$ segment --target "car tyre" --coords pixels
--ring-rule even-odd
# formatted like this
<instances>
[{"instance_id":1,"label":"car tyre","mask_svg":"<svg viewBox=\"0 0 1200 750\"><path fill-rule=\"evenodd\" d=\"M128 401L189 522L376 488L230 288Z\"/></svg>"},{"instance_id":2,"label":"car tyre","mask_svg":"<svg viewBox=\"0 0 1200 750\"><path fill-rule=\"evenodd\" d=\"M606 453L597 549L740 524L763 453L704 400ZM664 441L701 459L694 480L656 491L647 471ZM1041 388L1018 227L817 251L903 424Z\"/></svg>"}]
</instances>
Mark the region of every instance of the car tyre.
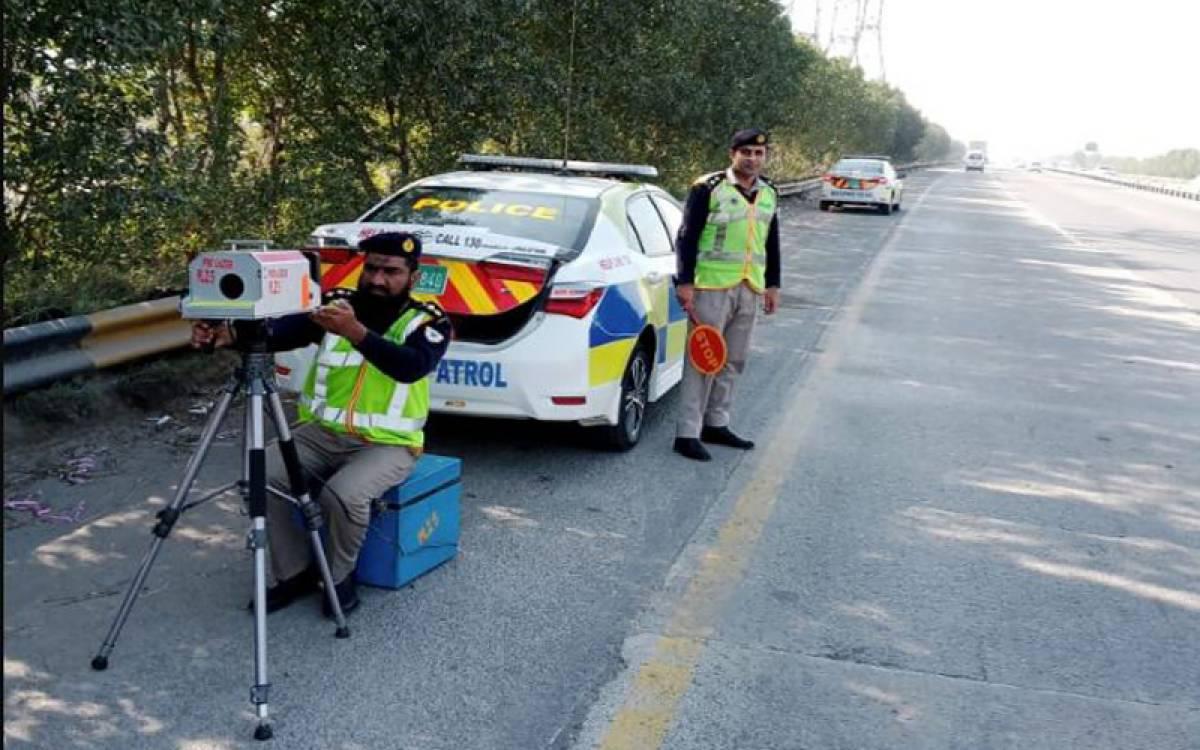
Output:
<instances>
[{"instance_id":1,"label":"car tyre","mask_svg":"<svg viewBox=\"0 0 1200 750\"><path fill-rule=\"evenodd\" d=\"M889 203L885 203L883 204L879 204L879 209L882 214L886 215L890 215L892 212L892 205Z\"/></svg>"},{"instance_id":2,"label":"car tyre","mask_svg":"<svg viewBox=\"0 0 1200 750\"><path fill-rule=\"evenodd\" d=\"M639 441L645 422L646 409L649 402L649 394L651 370L651 362L646 346L639 344L632 354L622 377L618 411L618 421L616 425L600 428L602 441L608 447L617 451L627 451L633 448Z\"/></svg>"},{"instance_id":3,"label":"car tyre","mask_svg":"<svg viewBox=\"0 0 1200 750\"><path fill-rule=\"evenodd\" d=\"M831 210L831 204L827 201L819 201L819 210L827 212Z\"/></svg>"}]
</instances>

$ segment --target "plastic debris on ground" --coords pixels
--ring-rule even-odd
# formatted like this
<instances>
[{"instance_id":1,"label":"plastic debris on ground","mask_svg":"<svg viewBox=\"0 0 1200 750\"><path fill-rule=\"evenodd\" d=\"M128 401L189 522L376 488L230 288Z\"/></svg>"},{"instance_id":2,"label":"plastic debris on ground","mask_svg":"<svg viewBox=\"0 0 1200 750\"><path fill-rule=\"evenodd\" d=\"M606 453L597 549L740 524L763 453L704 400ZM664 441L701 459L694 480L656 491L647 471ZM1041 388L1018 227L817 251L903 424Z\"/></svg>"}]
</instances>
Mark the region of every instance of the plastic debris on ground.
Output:
<instances>
[{"instance_id":1,"label":"plastic debris on ground","mask_svg":"<svg viewBox=\"0 0 1200 750\"><path fill-rule=\"evenodd\" d=\"M69 458L64 469L60 473L60 477L69 484L76 485L85 483L93 478L93 474L99 467L97 456L108 451L104 448Z\"/></svg>"},{"instance_id":2,"label":"plastic debris on ground","mask_svg":"<svg viewBox=\"0 0 1200 750\"><path fill-rule=\"evenodd\" d=\"M81 500L74 509L70 511L57 510L42 501L37 493L5 499L4 504L5 510L29 512L36 519L44 522L55 523L78 523L82 518L86 505Z\"/></svg>"}]
</instances>

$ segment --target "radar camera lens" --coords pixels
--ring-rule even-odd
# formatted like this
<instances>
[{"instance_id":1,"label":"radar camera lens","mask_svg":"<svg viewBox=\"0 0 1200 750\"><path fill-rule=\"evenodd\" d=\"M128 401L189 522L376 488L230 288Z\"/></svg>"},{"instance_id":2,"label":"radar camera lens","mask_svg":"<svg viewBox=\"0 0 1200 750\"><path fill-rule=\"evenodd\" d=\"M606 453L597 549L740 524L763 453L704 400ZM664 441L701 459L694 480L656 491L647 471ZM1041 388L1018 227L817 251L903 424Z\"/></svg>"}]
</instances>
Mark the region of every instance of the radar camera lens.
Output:
<instances>
[{"instance_id":1,"label":"radar camera lens","mask_svg":"<svg viewBox=\"0 0 1200 750\"><path fill-rule=\"evenodd\" d=\"M244 283L240 276L231 273L223 276L219 282L219 289L224 296L229 299L237 299L242 296L245 290Z\"/></svg>"}]
</instances>

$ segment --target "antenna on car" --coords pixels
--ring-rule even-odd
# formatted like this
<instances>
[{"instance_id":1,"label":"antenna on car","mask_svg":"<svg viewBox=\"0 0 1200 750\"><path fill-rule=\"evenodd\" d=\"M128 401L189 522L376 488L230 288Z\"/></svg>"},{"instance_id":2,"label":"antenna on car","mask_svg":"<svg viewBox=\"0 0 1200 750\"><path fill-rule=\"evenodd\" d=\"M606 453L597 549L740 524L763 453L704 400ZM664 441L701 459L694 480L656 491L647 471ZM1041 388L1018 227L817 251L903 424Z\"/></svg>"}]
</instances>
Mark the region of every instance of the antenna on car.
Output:
<instances>
[{"instance_id":1,"label":"antenna on car","mask_svg":"<svg viewBox=\"0 0 1200 750\"><path fill-rule=\"evenodd\" d=\"M564 139L562 160L565 167L569 157L569 149L572 105L573 95L573 74L578 0L573 0L572 7L571 29L569 51L568 76L565 109Z\"/></svg>"}]
</instances>

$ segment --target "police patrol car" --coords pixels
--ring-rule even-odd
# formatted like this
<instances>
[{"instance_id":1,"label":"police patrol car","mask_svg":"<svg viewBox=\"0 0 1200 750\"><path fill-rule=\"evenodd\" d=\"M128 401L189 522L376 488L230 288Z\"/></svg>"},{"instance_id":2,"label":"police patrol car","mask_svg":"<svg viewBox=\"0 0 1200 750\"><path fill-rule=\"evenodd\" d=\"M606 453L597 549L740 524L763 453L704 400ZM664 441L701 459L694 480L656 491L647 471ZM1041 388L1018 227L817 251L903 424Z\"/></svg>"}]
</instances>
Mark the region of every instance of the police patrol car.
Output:
<instances>
[{"instance_id":1,"label":"police patrol car","mask_svg":"<svg viewBox=\"0 0 1200 750\"><path fill-rule=\"evenodd\" d=\"M643 181L658 175L650 166L491 156L465 155L459 161L466 169L417 180L375 206L355 222L324 225L315 229L309 243L321 252L323 289L356 286L363 258L355 249L361 239L382 231L408 231L422 237L421 274L413 296L436 301L454 321L455 338L431 380L431 411L469 415L571 421L600 429L607 444L627 450L639 441L647 404L659 399L682 379L687 317L675 297L673 239L682 220L681 206L667 192ZM312 358L312 349L278 354L277 371L282 386L297 390Z\"/></svg>"},{"instance_id":2,"label":"police patrol car","mask_svg":"<svg viewBox=\"0 0 1200 750\"><path fill-rule=\"evenodd\" d=\"M822 192L819 201L820 210L827 211L834 206L861 205L872 207L885 214L900 210L903 191L903 173L895 170L887 156L867 155L863 156L843 156L822 178Z\"/></svg>"}]
</instances>

